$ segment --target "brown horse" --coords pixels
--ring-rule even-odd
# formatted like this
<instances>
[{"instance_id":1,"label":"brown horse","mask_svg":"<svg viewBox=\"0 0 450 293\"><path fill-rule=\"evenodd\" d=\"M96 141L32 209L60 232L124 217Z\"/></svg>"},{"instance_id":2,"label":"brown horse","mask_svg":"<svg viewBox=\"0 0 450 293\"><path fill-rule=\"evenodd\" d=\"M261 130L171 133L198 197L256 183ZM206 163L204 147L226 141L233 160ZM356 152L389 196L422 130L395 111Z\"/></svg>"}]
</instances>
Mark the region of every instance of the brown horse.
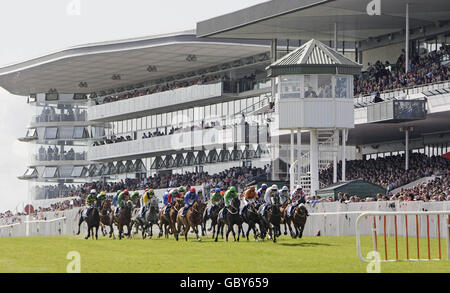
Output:
<instances>
[{"instance_id":1,"label":"brown horse","mask_svg":"<svg viewBox=\"0 0 450 293\"><path fill-rule=\"evenodd\" d=\"M278 195L273 197L273 203L268 206L266 210L265 216L260 215L261 240L264 240L265 236L269 233L269 239L273 238L273 242L277 242L277 236L278 238L281 234L280 224L281 225L280 199ZM262 205L260 208L260 212L263 207Z\"/></svg>"},{"instance_id":2,"label":"brown horse","mask_svg":"<svg viewBox=\"0 0 450 293\"><path fill-rule=\"evenodd\" d=\"M104 236L106 236L105 227L109 225L110 229L109 237L115 239L113 221L113 217L112 213L111 202L109 199L105 199L102 203L100 211L100 224L103 235Z\"/></svg>"},{"instance_id":3,"label":"brown horse","mask_svg":"<svg viewBox=\"0 0 450 293\"><path fill-rule=\"evenodd\" d=\"M286 210L289 203L289 200L286 200L280 208L281 218L281 224L285 225L284 226L284 235L287 235L287 223L285 219L285 210Z\"/></svg>"},{"instance_id":4,"label":"brown horse","mask_svg":"<svg viewBox=\"0 0 450 293\"><path fill-rule=\"evenodd\" d=\"M290 218L287 214L287 208L284 213L284 218L285 218L292 238L302 238L303 233L307 218L309 216L308 211L305 205L303 204L299 204L295 209L293 214L292 214ZM295 235L291 228L291 223L293 223L295 231Z\"/></svg>"},{"instance_id":5,"label":"brown horse","mask_svg":"<svg viewBox=\"0 0 450 293\"><path fill-rule=\"evenodd\" d=\"M169 236L169 228L170 228L172 235L173 233L175 238L178 242L178 232L176 228L176 218L179 210L183 207L185 203L183 198L178 198L175 203L175 205L171 207L168 217L165 213L166 207L160 210L159 215L159 239L163 234L163 229L165 234L166 240Z\"/></svg>"},{"instance_id":6,"label":"brown horse","mask_svg":"<svg viewBox=\"0 0 450 293\"><path fill-rule=\"evenodd\" d=\"M196 235L198 241L201 241L201 238L199 236L198 226L202 224L203 214L206 207L206 203L201 202L200 200L196 200L192 206L189 209L184 217L182 215L183 210L185 207L179 210L177 217L177 228L179 232L181 227L182 226L186 227L184 229L185 240L187 241L187 236L191 227L192 227Z\"/></svg>"},{"instance_id":7,"label":"brown horse","mask_svg":"<svg viewBox=\"0 0 450 293\"><path fill-rule=\"evenodd\" d=\"M114 224L117 225L119 232L119 239L120 241L123 237L122 233L124 232L124 226L127 226L127 232L129 232L125 235L129 237L127 238L131 238L131 221L132 205L133 205L131 201L129 199L126 204L121 210L118 215L114 217Z\"/></svg>"},{"instance_id":8,"label":"brown horse","mask_svg":"<svg viewBox=\"0 0 450 293\"><path fill-rule=\"evenodd\" d=\"M85 239L89 239L92 232L92 239L94 239L94 235L96 240L98 240L98 233L100 222L100 217L99 212L97 207L93 206L92 206L87 214L87 218L83 218L81 211L81 209L78 215L80 216L80 217L78 225L78 230L77 235L81 234L80 233L80 227L83 221L87 222L88 230L88 234L85 238ZM95 236L94 233L94 227L95 229Z\"/></svg>"}]
</instances>

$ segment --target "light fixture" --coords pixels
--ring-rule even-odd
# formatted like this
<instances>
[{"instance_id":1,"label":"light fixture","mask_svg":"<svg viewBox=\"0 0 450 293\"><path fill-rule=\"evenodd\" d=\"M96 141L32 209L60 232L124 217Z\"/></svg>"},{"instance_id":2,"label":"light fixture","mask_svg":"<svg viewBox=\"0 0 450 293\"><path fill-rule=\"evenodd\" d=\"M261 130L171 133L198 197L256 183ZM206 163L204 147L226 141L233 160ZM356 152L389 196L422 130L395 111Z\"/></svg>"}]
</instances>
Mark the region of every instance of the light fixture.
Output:
<instances>
[{"instance_id":1,"label":"light fixture","mask_svg":"<svg viewBox=\"0 0 450 293\"><path fill-rule=\"evenodd\" d=\"M186 59L186 61L191 62L196 62L197 60L197 56L193 54L189 54Z\"/></svg>"},{"instance_id":2,"label":"light fixture","mask_svg":"<svg viewBox=\"0 0 450 293\"><path fill-rule=\"evenodd\" d=\"M150 72L156 72L157 71L157 67L155 66L150 65L147 67L147 71Z\"/></svg>"},{"instance_id":3,"label":"light fixture","mask_svg":"<svg viewBox=\"0 0 450 293\"><path fill-rule=\"evenodd\" d=\"M112 80L121 80L121 75L119 74L113 74L112 76Z\"/></svg>"},{"instance_id":4,"label":"light fixture","mask_svg":"<svg viewBox=\"0 0 450 293\"><path fill-rule=\"evenodd\" d=\"M84 81L80 82L78 86L81 88L87 88L88 87L88 83L86 82L82 82Z\"/></svg>"}]
</instances>

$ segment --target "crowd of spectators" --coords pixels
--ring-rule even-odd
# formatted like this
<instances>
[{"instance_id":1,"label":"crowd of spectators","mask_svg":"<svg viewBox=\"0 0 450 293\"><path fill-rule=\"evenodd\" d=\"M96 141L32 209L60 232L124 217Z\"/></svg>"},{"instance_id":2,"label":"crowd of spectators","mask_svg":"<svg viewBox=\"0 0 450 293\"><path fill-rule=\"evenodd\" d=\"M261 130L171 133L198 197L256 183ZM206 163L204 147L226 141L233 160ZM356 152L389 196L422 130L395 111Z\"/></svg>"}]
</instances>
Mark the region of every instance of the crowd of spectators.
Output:
<instances>
[{"instance_id":1,"label":"crowd of spectators","mask_svg":"<svg viewBox=\"0 0 450 293\"><path fill-rule=\"evenodd\" d=\"M450 171L448 168L445 173L440 176L438 176L434 179L415 186L411 188L402 189L400 192L394 195L390 194L390 199L403 201L404 200L421 200L426 202L435 201L450 201Z\"/></svg>"},{"instance_id":2,"label":"crowd of spectators","mask_svg":"<svg viewBox=\"0 0 450 293\"><path fill-rule=\"evenodd\" d=\"M52 106L45 106L42 111L41 114L36 117L36 122L54 122L75 121L85 121L87 117L87 111L84 109L80 109L77 105L74 107L71 105L63 105L62 109ZM59 113L56 113L58 109Z\"/></svg>"},{"instance_id":3,"label":"crowd of spectators","mask_svg":"<svg viewBox=\"0 0 450 293\"><path fill-rule=\"evenodd\" d=\"M405 73L406 65L405 54L405 50L402 50L402 54L399 56L394 68L387 60L386 62L378 61L373 64L368 64L367 72L354 78L354 96L373 94L376 95L384 91L402 88L445 81L449 79L449 64L445 65L442 64L443 57L450 55L450 45L446 45L437 50L420 56L416 55L409 60L408 74Z\"/></svg>"},{"instance_id":4,"label":"crowd of spectators","mask_svg":"<svg viewBox=\"0 0 450 293\"><path fill-rule=\"evenodd\" d=\"M65 151L61 154L59 149L56 145L52 148L50 145L46 150L45 147L41 146L38 151L38 154L37 159L40 161L48 161L69 160L84 160L86 157L85 153L76 153L73 148L71 148L67 151Z\"/></svg>"},{"instance_id":5,"label":"crowd of spectators","mask_svg":"<svg viewBox=\"0 0 450 293\"><path fill-rule=\"evenodd\" d=\"M450 167L450 160L444 158L440 156L435 156L429 157L424 154L418 153L412 153L409 157L409 170L405 170L405 155L390 156L381 158L366 160L354 160L346 162L346 180L362 179L381 186L391 191L396 188L404 185L416 180L427 176L444 174ZM333 169L331 165L329 168L325 169L320 172L320 181L326 185L332 184L333 176ZM338 164L338 176L341 176L341 161Z\"/></svg>"}]
</instances>

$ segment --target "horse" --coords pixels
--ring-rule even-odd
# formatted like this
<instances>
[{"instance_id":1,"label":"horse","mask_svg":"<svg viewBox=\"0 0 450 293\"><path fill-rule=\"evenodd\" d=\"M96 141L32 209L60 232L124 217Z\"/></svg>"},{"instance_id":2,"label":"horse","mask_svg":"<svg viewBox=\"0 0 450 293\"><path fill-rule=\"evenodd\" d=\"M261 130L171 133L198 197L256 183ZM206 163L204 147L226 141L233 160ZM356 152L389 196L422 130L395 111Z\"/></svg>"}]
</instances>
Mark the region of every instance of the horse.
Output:
<instances>
[{"instance_id":1,"label":"horse","mask_svg":"<svg viewBox=\"0 0 450 293\"><path fill-rule=\"evenodd\" d=\"M179 210L183 207L185 203L183 198L178 198L175 203L170 209L168 217L165 213L166 207L160 210L159 215L159 238L163 235L163 231L164 231L166 239L168 238L169 232L169 228L170 228L172 235L173 233L175 238L178 242L178 232L176 229L176 218Z\"/></svg>"},{"instance_id":2,"label":"horse","mask_svg":"<svg viewBox=\"0 0 450 293\"><path fill-rule=\"evenodd\" d=\"M281 231L280 226L281 224L280 199L278 195L272 197L273 201L266 209L266 215L264 216L260 215L261 239L262 237L263 241L268 231L269 239L272 238L274 243L277 241L276 238L281 235ZM261 210L263 206L259 209Z\"/></svg>"},{"instance_id":3,"label":"horse","mask_svg":"<svg viewBox=\"0 0 450 293\"><path fill-rule=\"evenodd\" d=\"M307 218L309 215L308 211L305 205L303 203L298 205L295 209L293 214L292 214L290 218L287 214L287 209L285 210L285 214L284 216L287 222L288 227L292 238L302 238L303 233ZM291 228L291 222L293 223L295 231L295 235L293 232Z\"/></svg>"},{"instance_id":4,"label":"horse","mask_svg":"<svg viewBox=\"0 0 450 293\"><path fill-rule=\"evenodd\" d=\"M118 215L113 217L114 225L115 223L118 228L119 232L119 241L123 238L122 234L124 231L123 227L127 225L127 234L124 234L130 238L131 238L131 218L132 214L133 204L131 200L128 200L126 204L120 211Z\"/></svg>"},{"instance_id":5,"label":"horse","mask_svg":"<svg viewBox=\"0 0 450 293\"><path fill-rule=\"evenodd\" d=\"M103 235L104 236L106 236L105 230L105 226L109 226L110 230L109 237L115 239L113 221L113 217L112 213L111 202L109 199L105 199L102 203L101 205L100 212L100 223Z\"/></svg>"},{"instance_id":6,"label":"horse","mask_svg":"<svg viewBox=\"0 0 450 293\"><path fill-rule=\"evenodd\" d=\"M147 230L150 229L149 237L152 238L153 234L153 225L158 225L158 212L159 214L158 199L156 198L152 198L150 202L150 204L144 215L141 217L138 216L135 221L137 228L142 226L142 238L145 239L147 235Z\"/></svg>"},{"instance_id":7,"label":"horse","mask_svg":"<svg viewBox=\"0 0 450 293\"><path fill-rule=\"evenodd\" d=\"M239 214L240 208L240 203L241 205L240 198L237 197L233 198L230 205L227 209L226 217L222 220L224 221L219 221L218 233L217 234L215 240L217 243L218 239L218 234L221 229L223 233L223 228L225 223L227 225L226 240L227 242L230 232L232 232L233 233L234 241L238 241L240 240L240 236L242 229L243 219L241 215ZM234 225L238 225L238 237L236 240L236 234L234 230Z\"/></svg>"},{"instance_id":8,"label":"horse","mask_svg":"<svg viewBox=\"0 0 450 293\"><path fill-rule=\"evenodd\" d=\"M206 203L199 201L201 200L196 200L193 204L189 209L184 217L182 215L183 210L187 207L184 207L179 210L177 217L177 228L179 232L181 227L182 226L186 227L184 229L185 240L187 241L187 236L191 227L192 227L196 235L198 241L202 241L198 234L198 226L201 225L204 211L206 207Z\"/></svg>"},{"instance_id":9,"label":"horse","mask_svg":"<svg viewBox=\"0 0 450 293\"><path fill-rule=\"evenodd\" d=\"M289 200L286 200L280 208L281 218L281 224L285 225L284 226L284 235L287 235L287 224L285 218L285 210L286 210L289 203Z\"/></svg>"},{"instance_id":10,"label":"horse","mask_svg":"<svg viewBox=\"0 0 450 293\"><path fill-rule=\"evenodd\" d=\"M218 206L216 206L209 216L208 213L208 209L205 209L205 211L203 217L202 232L202 236L206 236L206 224L208 220L211 220L211 224L209 229L207 230L209 231L213 230L213 234L212 236L214 239L215 232L216 230L217 220L219 212L223 207L223 201L221 201Z\"/></svg>"},{"instance_id":11,"label":"horse","mask_svg":"<svg viewBox=\"0 0 450 293\"><path fill-rule=\"evenodd\" d=\"M81 234L80 233L80 228L81 224L85 221L87 223L88 229L88 233L85 239L89 239L91 235L91 230L92 232L92 239L94 239L94 233L93 229L95 228L95 239L99 240L98 239L98 233L100 222L100 217L99 213L98 208L94 206L95 207L91 207L90 211L88 213L86 218L83 218L81 214L78 226L78 230L77 235Z\"/></svg>"},{"instance_id":12,"label":"horse","mask_svg":"<svg viewBox=\"0 0 450 293\"><path fill-rule=\"evenodd\" d=\"M249 241L249 236L250 230L253 230L255 241L258 241L258 232L256 226L260 221L258 213L258 210L255 203L249 203L248 206L246 214L243 217L245 223L247 223L248 227L246 234L247 241Z\"/></svg>"}]
</instances>

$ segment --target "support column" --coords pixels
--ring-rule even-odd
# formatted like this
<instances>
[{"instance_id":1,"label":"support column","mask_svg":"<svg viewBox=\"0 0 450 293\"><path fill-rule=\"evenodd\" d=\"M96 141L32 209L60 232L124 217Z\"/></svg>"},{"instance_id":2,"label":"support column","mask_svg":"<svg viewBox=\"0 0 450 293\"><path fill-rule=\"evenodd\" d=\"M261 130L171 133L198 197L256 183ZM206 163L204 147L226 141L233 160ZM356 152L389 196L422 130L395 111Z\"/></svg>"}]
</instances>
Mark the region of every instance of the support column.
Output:
<instances>
[{"instance_id":1,"label":"support column","mask_svg":"<svg viewBox=\"0 0 450 293\"><path fill-rule=\"evenodd\" d=\"M297 166L298 170L297 175L297 180L298 184L301 184L301 175L302 177L301 171L302 163L301 156L302 158L301 149L302 144L301 141L301 129L298 129L297 132Z\"/></svg>"},{"instance_id":2,"label":"support column","mask_svg":"<svg viewBox=\"0 0 450 293\"><path fill-rule=\"evenodd\" d=\"M407 3L406 6L406 35L405 54L405 72L408 73L409 67L409 3Z\"/></svg>"},{"instance_id":3,"label":"support column","mask_svg":"<svg viewBox=\"0 0 450 293\"><path fill-rule=\"evenodd\" d=\"M345 182L346 180L346 147L347 133L347 129L343 129L342 132L342 176L341 180Z\"/></svg>"},{"instance_id":4,"label":"support column","mask_svg":"<svg viewBox=\"0 0 450 293\"><path fill-rule=\"evenodd\" d=\"M408 171L409 169L409 129L407 126L405 129L405 170Z\"/></svg>"},{"instance_id":5,"label":"support column","mask_svg":"<svg viewBox=\"0 0 450 293\"><path fill-rule=\"evenodd\" d=\"M315 196L317 194L315 193L319 188L319 171L318 167L319 153L319 148L318 141L317 130L310 130L310 163L311 185L311 196Z\"/></svg>"},{"instance_id":6,"label":"support column","mask_svg":"<svg viewBox=\"0 0 450 293\"><path fill-rule=\"evenodd\" d=\"M337 34L337 24L335 21L334 26L334 50L337 51L337 43L338 39Z\"/></svg>"},{"instance_id":7,"label":"support column","mask_svg":"<svg viewBox=\"0 0 450 293\"><path fill-rule=\"evenodd\" d=\"M295 160L294 153L295 147L295 143L294 138L295 138L294 134L294 130L292 128L290 138L290 165L293 171L296 169L294 168L293 168ZM291 172L289 175L290 181L290 186L291 190L293 190L295 183L295 172Z\"/></svg>"},{"instance_id":8,"label":"support column","mask_svg":"<svg viewBox=\"0 0 450 293\"><path fill-rule=\"evenodd\" d=\"M334 135L333 142L333 183L337 183L338 180L337 175L337 170L338 166L337 161L337 151L339 147L339 132L338 130L334 130L334 132L333 137Z\"/></svg>"}]
</instances>

